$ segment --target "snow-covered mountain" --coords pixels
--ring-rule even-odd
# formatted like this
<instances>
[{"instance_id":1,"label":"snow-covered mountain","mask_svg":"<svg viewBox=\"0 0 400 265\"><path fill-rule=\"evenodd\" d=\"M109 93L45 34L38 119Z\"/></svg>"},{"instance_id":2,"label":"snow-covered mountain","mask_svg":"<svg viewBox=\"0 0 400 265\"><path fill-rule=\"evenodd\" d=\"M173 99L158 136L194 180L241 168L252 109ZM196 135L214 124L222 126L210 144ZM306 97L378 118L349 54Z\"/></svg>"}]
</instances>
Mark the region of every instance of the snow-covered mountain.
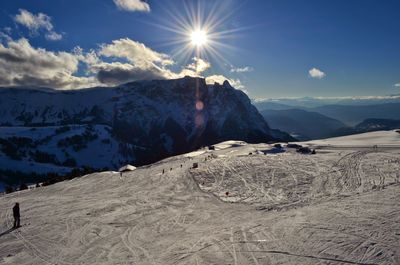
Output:
<instances>
[{"instance_id":1,"label":"snow-covered mountain","mask_svg":"<svg viewBox=\"0 0 400 265\"><path fill-rule=\"evenodd\" d=\"M202 78L185 77L181 79L134 82L112 88L106 87L63 91L44 88L0 88L0 163L2 171L9 168L19 170L27 168L32 164L32 171L37 172L38 167L42 170L47 167L41 164L50 164L51 168L55 166L61 171L77 166L89 166L95 168L115 168L128 162L140 165L155 161L170 155L191 151L203 146L227 140L241 140L252 143L276 140L289 140L290 136L282 132L271 130L245 93L230 86L227 81L222 84L207 85Z\"/></svg>"}]
</instances>

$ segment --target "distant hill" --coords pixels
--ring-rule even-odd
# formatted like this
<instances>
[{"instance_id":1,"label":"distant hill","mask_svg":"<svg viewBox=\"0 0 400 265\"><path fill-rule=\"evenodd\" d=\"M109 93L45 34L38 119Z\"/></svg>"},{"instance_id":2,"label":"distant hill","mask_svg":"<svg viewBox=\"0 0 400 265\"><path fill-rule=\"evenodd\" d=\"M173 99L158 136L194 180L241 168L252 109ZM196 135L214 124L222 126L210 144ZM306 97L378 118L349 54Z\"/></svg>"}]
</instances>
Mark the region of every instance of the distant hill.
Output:
<instances>
[{"instance_id":1,"label":"distant hill","mask_svg":"<svg viewBox=\"0 0 400 265\"><path fill-rule=\"evenodd\" d=\"M285 109L294 108L311 108L329 105L336 105L357 106L378 105L382 104L395 103L400 103L400 95L399 94L395 95L379 96L373 97L375 96L367 97L369 96L361 97L325 97L327 98L319 97L313 97L291 98L277 98L271 99L255 100L254 104L259 110L268 109L276 109L273 107L267 105L271 103L275 105L290 106L290 107Z\"/></svg>"},{"instance_id":2,"label":"distant hill","mask_svg":"<svg viewBox=\"0 0 400 265\"><path fill-rule=\"evenodd\" d=\"M400 103L387 103L385 104L362 106L338 105L329 105L312 108L307 109L313 111L314 111L335 119L339 120L345 123L350 126L353 126L367 119L396 119L400 118Z\"/></svg>"},{"instance_id":3,"label":"distant hill","mask_svg":"<svg viewBox=\"0 0 400 265\"><path fill-rule=\"evenodd\" d=\"M361 131L367 132L371 131L384 130L388 130L399 129L400 127L400 120L380 119L367 119L362 122L356 126L357 129Z\"/></svg>"},{"instance_id":4,"label":"distant hill","mask_svg":"<svg viewBox=\"0 0 400 265\"><path fill-rule=\"evenodd\" d=\"M400 129L400 120L380 119L367 119L353 127L344 127L337 130L332 133L333 136L341 136L355 134L370 132L377 131L389 130Z\"/></svg>"},{"instance_id":5,"label":"distant hill","mask_svg":"<svg viewBox=\"0 0 400 265\"><path fill-rule=\"evenodd\" d=\"M268 101L260 101L258 102L253 102L253 105L260 111L267 110L283 110L292 109L295 107L288 105L279 103Z\"/></svg>"},{"instance_id":6,"label":"distant hill","mask_svg":"<svg viewBox=\"0 0 400 265\"><path fill-rule=\"evenodd\" d=\"M268 109L260 112L271 128L282 130L289 133L294 137L300 140L320 139L332 136L332 132L337 130L346 126L345 124L338 120L326 116L316 112L312 112L300 109L274 110Z\"/></svg>"}]
</instances>

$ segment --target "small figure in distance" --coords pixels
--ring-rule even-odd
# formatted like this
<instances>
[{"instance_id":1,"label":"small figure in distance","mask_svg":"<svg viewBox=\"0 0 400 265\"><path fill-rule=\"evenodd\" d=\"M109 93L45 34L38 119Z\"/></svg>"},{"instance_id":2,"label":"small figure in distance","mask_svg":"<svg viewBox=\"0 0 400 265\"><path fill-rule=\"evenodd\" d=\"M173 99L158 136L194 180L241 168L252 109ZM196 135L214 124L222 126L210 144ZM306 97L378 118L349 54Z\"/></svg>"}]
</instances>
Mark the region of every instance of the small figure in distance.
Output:
<instances>
[{"instance_id":1,"label":"small figure in distance","mask_svg":"<svg viewBox=\"0 0 400 265\"><path fill-rule=\"evenodd\" d=\"M20 210L19 203L15 203L15 207L14 205L13 210L14 224L13 228L15 229L20 227Z\"/></svg>"}]
</instances>

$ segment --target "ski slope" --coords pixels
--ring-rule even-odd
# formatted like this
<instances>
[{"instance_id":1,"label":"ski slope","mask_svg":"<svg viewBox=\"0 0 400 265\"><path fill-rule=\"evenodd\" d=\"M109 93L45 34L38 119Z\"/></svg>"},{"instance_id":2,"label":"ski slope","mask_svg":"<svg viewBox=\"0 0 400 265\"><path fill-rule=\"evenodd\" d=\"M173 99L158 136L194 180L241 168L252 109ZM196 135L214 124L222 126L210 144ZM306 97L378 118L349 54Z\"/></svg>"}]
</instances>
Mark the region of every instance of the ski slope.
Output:
<instances>
[{"instance_id":1,"label":"ski slope","mask_svg":"<svg viewBox=\"0 0 400 265\"><path fill-rule=\"evenodd\" d=\"M332 140L327 147L325 142L319 146L315 141L307 143L317 148L317 155L301 155L292 148L284 148L278 152L270 145L230 141L215 145L215 150L204 149L184 155L169 158L151 165L138 168L121 176L116 172L100 172L50 186L10 194L0 197L0 264L363 264L400 264L400 178L400 150L394 142L389 149L366 147L370 144L349 146L362 136L355 136L342 148ZM22 226L19 230L8 231L12 221L11 207L17 201L21 204ZM389 145L386 140L396 136L395 131L379 136L373 132L369 137L383 137L379 141L384 145ZM198 168L192 168L194 162L199 164Z\"/></svg>"},{"instance_id":2,"label":"ski slope","mask_svg":"<svg viewBox=\"0 0 400 265\"><path fill-rule=\"evenodd\" d=\"M366 147L370 147L373 145L395 147L400 147L400 133L399 133L392 130L388 131L381 131L371 132L353 135L332 138L320 140L314 140L307 143L314 145L320 145L343 146L349 146Z\"/></svg>"}]
</instances>

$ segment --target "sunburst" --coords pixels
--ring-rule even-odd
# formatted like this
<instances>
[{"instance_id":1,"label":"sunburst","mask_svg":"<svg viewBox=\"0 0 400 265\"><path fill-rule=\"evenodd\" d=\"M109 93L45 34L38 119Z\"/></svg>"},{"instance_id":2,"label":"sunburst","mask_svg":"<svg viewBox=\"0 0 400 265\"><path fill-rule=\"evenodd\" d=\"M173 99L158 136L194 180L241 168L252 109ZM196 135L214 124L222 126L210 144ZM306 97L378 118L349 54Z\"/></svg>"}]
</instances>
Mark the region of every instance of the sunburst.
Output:
<instances>
[{"instance_id":1,"label":"sunburst","mask_svg":"<svg viewBox=\"0 0 400 265\"><path fill-rule=\"evenodd\" d=\"M232 45L229 41L237 37L237 33L245 29L244 27L233 27L231 21L232 17L240 7L232 8L232 6L228 6L222 1L214 1L211 7L209 2L198 1L196 5L191 1L185 1L182 8L177 13L176 7L168 6L164 7L170 18L156 23L152 23L153 25L163 29L172 33L167 40L163 40L162 45L173 47L171 54L174 59L181 62L184 65L191 60L194 56L209 61L211 59L222 69L227 65L232 65L228 60L230 54L234 54L237 48ZM204 3L208 3L207 11ZM167 5L169 2L163 2Z\"/></svg>"},{"instance_id":2,"label":"sunburst","mask_svg":"<svg viewBox=\"0 0 400 265\"><path fill-rule=\"evenodd\" d=\"M191 43L195 46L200 47L206 45L208 40L207 32L201 29L196 29L198 30L195 30L190 33L190 37Z\"/></svg>"}]
</instances>

